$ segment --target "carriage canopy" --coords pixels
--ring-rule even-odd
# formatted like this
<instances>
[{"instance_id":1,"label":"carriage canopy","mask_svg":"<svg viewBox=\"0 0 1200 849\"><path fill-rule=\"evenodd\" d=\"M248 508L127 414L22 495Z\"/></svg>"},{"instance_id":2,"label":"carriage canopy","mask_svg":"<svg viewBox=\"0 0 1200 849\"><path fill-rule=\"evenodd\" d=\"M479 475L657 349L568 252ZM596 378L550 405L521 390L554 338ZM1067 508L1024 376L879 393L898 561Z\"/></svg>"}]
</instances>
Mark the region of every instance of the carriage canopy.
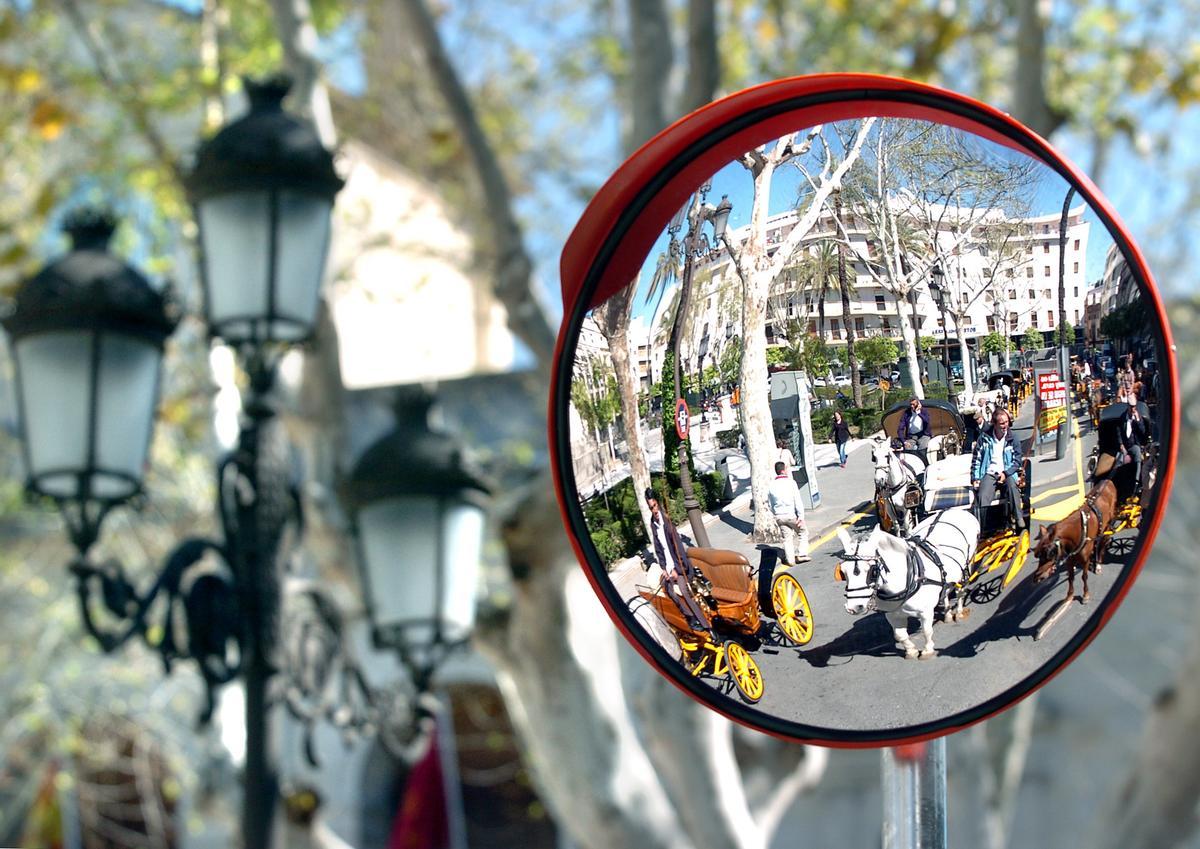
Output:
<instances>
[{"instance_id":1,"label":"carriage canopy","mask_svg":"<svg viewBox=\"0 0 1200 849\"><path fill-rule=\"evenodd\" d=\"M1015 388L1021 379L1019 373L1013 370L1001 370L992 373L988 378L988 386L989 390L997 390L1002 384L1006 384L1011 388Z\"/></svg>"},{"instance_id":2,"label":"carriage canopy","mask_svg":"<svg viewBox=\"0 0 1200 849\"><path fill-rule=\"evenodd\" d=\"M965 439L965 426L963 418L955 406L946 401L938 399L923 399L921 403L930 416L931 436L944 435L951 432L955 432L960 440ZM899 422L904 411L908 409L910 402L903 402L890 408L882 417L882 428L888 437L894 439L898 437Z\"/></svg>"}]
</instances>

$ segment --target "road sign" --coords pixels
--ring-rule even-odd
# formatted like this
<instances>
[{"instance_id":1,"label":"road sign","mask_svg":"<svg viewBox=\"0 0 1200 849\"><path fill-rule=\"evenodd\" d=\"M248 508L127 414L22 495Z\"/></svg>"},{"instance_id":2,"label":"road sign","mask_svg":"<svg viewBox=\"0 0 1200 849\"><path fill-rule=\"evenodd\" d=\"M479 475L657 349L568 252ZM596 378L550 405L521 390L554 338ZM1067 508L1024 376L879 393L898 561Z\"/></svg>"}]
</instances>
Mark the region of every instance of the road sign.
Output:
<instances>
[{"instance_id":1,"label":"road sign","mask_svg":"<svg viewBox=\"0 0 1200 849\"><path fill-rule=\"evenodd\" d=\"M1057 428L1066 421L1067 415L1065 406L1043 408L1039 415L1038 424L1038 431L1044 433L1049 430Z\"/></svg>"},{"instance_id":2,"label":"road sign","mask_svg":"<svg viewBox=\"0 0 1200 849\"><path fill-rule=\"evenodd\" d=\"M1066 407L1067 390L1056 370L1048 371L1038 374L1038 394L1044 408Z\"/></svg>"},{"instance_id":3,"label":"road sign","mask_svg":"<svg viewBox=\"0 0 1200 849\"><path fill-rule=\"evenodd\" d=\"M676 401L676 409L675 422L677 434L680 440L687 440L690 426L690 412L685 400L681 398Z\"/></svg>"}]
</instances>

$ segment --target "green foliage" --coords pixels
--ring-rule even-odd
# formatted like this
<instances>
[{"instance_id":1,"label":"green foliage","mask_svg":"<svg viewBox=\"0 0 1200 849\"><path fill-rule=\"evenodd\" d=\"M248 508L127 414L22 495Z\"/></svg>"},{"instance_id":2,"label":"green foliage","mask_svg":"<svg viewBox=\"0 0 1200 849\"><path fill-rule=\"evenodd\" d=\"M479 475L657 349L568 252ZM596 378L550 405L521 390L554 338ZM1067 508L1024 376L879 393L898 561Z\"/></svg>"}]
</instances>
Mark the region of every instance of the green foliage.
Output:
<instances>
[{"instance_id":1,"label":"green foliage","mask_svg":"<svg viewBox=\"0 0 1200 849\"><path fill-rule=\"evenodd\" d=\"M1025 351L1029 351L1039 349L1045 347L1043 334L1032 326L1025 331L1021 339L1021 345Z\"/></svg>"},{"instance_id":2,"label":"green foliage","mask_svg":"<svg viewBox=\"0 0 1200 849\"><path fill-rule=\"evenodd\" d=\"M1076 337L1074 326L1070 322L1056 326L1054 336L1054 342L1056 346L1069 345L1074 344ZM1064 337L1064 327L1065 329L1065 340Z\"/></svg>"},{"instance_id":3,"label":"green foliage","mask_svg":"<svg viewBox=\"0 0 1200 849\"><path fill-rule=\"evenodd\" d=\"M631 478L626 478L605 492L590 499L583 507L585 522L598 554L607 566L621 559L634 556L648 544ZM672 521L687 533L683 494L678 477L668 474L666 478L661 475L652 475L651 486L659 496L660 504L665 505ZM707 511L719 505L723 497L724 477L718 472L709 472L693 477L695 495L702 511Z\"/></svg>"},{"instance_id":4,"label":"green foliage","mask_svg":"<svg viewBox=\"0 0 1200 849\"><path fill-rule=\"evenodd\" d=\"M740 427L736 427L729 429L716 432L717 443L719 448L737 448L739 444L741 433Z\"/></svg>"},{"instance_id":5,"label":"green foliage","mask_svg":"<svg viewBox=\"0 0 1200 849\"><path fill-rule=\"evenodd\" d=\"M895 342L885 336L868 336L856 341L855 352L862 366L870 372L876 372L884 366L899 359L899 350Z\"/></svg>"},{"instance_id":6,"label":"green foliage","mask_svg":"<svg viewBox=\"0 0 1200 849\"><path fill-rule=\"evenodd\" d=\"M733 337L726 345L722 353L718 367L721 380L726 385L736 384L740 378L742 343L741 337Z\"/></svg>"},{"instance_id":7,"label":"green foliage","mask_svg":"<svg viewBox=\"0 0 1200 849\"><path fill-rule=\"evenodd\" d=\"M925 358L933 357L935 353L940 347L940 341L937 337L931 336L919 336L917 347L920 357Z\"/></svg>"},{"instance_id":8,"label":"green foliage","mask_svg":"<svg viewBox=\"0 0 1200 849\"><path fill-rule=\"evenodd\" d=\"M986 354L1002 354L1013 349L1014 346L1008 336L997 331L993 331L985 336L982 340L980 344L982 352Z\"/></svg>"},{"instance_id":9,"label":"green foliage","mask_svg":"<svg viewBox=\"0 0 1200 849\"><path fill-rule=\"evenodd\" d=\"M832 425L834 410L831 408L822 408L813 410L810 418L813 437L815 441L827 442L832 441Z\"/></svg>"},{"instance_id":10,"label":"green foliage","mask_svg":"<svg viewBox=\"0 0 1200 849\"><path fill-rule=\"evenodd\" d=\"M774 346L766 349L766 360L768 367L784 365L790 365L787 348Z\"/></svg>"}]
</instances>

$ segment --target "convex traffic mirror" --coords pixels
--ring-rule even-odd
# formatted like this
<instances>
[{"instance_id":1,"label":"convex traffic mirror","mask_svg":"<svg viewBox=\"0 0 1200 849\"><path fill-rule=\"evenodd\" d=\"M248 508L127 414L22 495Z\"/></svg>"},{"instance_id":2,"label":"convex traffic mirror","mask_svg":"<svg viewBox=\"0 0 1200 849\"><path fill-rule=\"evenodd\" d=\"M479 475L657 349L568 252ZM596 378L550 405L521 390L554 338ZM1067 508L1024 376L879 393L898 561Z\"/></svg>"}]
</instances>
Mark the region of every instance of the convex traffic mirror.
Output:
<instances>
[{"instance_id":1,"label":"convex traffic mirror","mask_svg":"<svg viewBox=\"0 0 1200 849\"><path fill-rule=\"evenodd\" d=\"M1087 645L1115 610L1143 564L1166 501L1177 437L1175 366L1161 299L1138 248L1092 182L1036 135L996 109L950 92L891 78L843 75L796 78L751 89L705 107L663 132L629 159L593 199L563 253L564 319L555 381L551 438L564 517L590 581L616 624L651 664L694 697L735 720L788 738L839 745L885 744L946 733L1001 710L1043 683Z\"/></svg>"}]
</instances>

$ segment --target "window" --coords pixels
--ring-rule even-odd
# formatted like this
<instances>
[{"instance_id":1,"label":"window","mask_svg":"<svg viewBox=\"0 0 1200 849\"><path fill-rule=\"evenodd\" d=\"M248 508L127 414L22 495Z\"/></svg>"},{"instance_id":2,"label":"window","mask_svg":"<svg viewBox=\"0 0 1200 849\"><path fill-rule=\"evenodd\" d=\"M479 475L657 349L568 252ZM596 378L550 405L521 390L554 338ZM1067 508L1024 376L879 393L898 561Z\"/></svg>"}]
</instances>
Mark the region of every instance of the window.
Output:
<instances>
[{"instance_id":1,"label":"window","mask_svg":"<svg viewBox=\"0 0 1200 849\"><path fill-rule=\"evenodd\" d=\"M984 268L982 274L985 279L991 279L993 275L992 269L988 268Z\"/></svg>"},{"instance_id":2,"label":"window","mask_svg":"<svg viewBox=\"0 0 1200 849\"><path fill-rule=\"evenodd\" d=\"M875 297L875 304L877 309L881 311L885 309L885 298L883 294L876 294Z\"/></svg>"},{"instance_id":3,"label":"window","mask_svg":"<svg viewBox=\"0 0 1200 849\"><path fill-rule=\"evenodd\" d=\"M1028 297L1031 301L1032 300L1036 298L1036 294L1034 289L1029 289L1028 292Z\"/></svg>"},{"instance_id":4,"label":"window","mask_svg":"<svg viewBox=\"0 0 1200 849\"><path fill-rule=\"evenodd\" d=\"M1047 310L1047 323L1049 327L1053 328L1055 324L1055 313L1051 310Z\"/></svg>"},{"instance_id":5,"label":"window","mask_svg":"<svg viewBox=\"0 0 1200 849\"><path fill-rule=\"evenodd\" d=\"M1051 274L1051 267L1047 265L1048 266L1044 266L1044 276L1049 277Z\"/></svg>"},{"instance_id":6,"label":"window","mask_svg":"<svg viewBox=\"0 0 1200 849\"><path fill-rule=\"evenodd\" d=\"M807 333L816 335L817 331L816 320L810 320Z\"/></svg>"},{"instance_id":7,"label":"window","mask_svg":"<svg viewBox=\"0 0 1200 849\"><path fill-rule=\"evenodd\" d=\"M1047 242L1043 244L1043 253L1047 253L1047 255L1050 251L1050 244L1051 243Z\"/></svg>"},{"instance_id":8,"label":"window","mask_svg":"<svg viewBox=\"0 0 1200 849\"><path fill-rule=\"evenodd\" d=\"M1010 318L1010 331L1015 333L1018 329L1018 319L1015 315Z\"/></svg>"},{"instance_id":9,"label":"window","mask_svg":"<svg viewBox=\"0 0 1200 849\"><path fill-rule=\"evenodd\" d=\"M1073 263L1073 272L1078 274L1079 270L1079 261L1078 263L1077 261ZM1076 295L1078 294L1078 290L1076 288Z\"/></svg>"},{"instance_id":10,"label":"window","mask_svg":"<svg viewBox=\"0 0 1200 849\"><path fill-rule=\"evenodd\" d=\"M1080 238L1079 240L1078 238L1074 240L1073 247L1074 250L1077 251L1080 249Z\"/></svg>"},{"instance_id":11,"label":"window","mask_svg":"<svg viewBox=\"0 0 1200 849\"><path fill-rule=\"evenodd\" d=\"M996 331L996 324L994 316L990 315L986 317L986 321L988 333L992 333Z\"/></svg>"},{"instance_id":12,"label":"window","mask_svg":"<svg viewBox=\"0 0 1200 849\"><path fill-rule=\"evenodd\" d=\"M854 319L855 330L860 336L864 334L865 330L864 319L860 317Z\"/></svg>"},{"instance_id":13,"label":"window","mask_svg":"<svg viewBox=\"0 0 1200 849\"><path fill-rule=\"evenodd\" d=\"M1073 323L1078 325L1080 318L1080 314L1078 310L1075 310L1073 314Z\"/></svg>"},{"instance_id":14,"label":"window","mask_svg":"<svg viewBox=\"0 0 1200 849\"><path fill-rule=\"evenodd\" d=\"M1034 273L1031 265L1025 268L1027 278L1032 278Z\"/></svg>"},{"instance_id":15,"label":"window","mask_svg":"<svg viewBox=\"0 0 1200 849\"><path fill-rule=\"evenodd\" d=\"M1074 287L1074 297L1078 297L1079 295L1079 289L1076 285L1076 287Z\"/></svg>"},{"instance_id":16,"label":"window","mask_svg":"<svg viewBox=\"0 0 1200 849\"><path fill-rule=\"evenodd\" d=\"M1048 300L1051 296L1051 290L1049 289L1045 289L1044 288L1042 297Z\"/></svg>"},{"instance_id":17,"label":"window","mask_svg":"<svg viewBox=\"0 0 1200 849\"><path fill-rule=\"evenodd\" d=\"M885 316L882 319L882 328L885 333L890 334L891 330L892 330L889 317Z\"/></svg>"},{"instance_id":18,"label":"window","mask_svg":"<svg viewBox=\"0 0 1200 849\"><path fill-rule=\"evenodd\" d=\"M1050 225L1048 224L1043 224L1043 234L1048 234L1050 231Z\"/></svg>"},{"instance_id":19,"label":"window","mask_svg":"<svg viewBox=\"0 0 1200 849\"><path fill-rule=\"evenodd\" d=\"M841 339L841 333L839 321L837 318L831 319L831 324L832 338L837 339Z\"/></svg>"},{"instance_id":20,"label":"window","mask_svg":"<svg viewBox=\"0 0 1200 849\"><path fill-rule=\"evenodd\" d=\"M1010 278L1015 276L1015 269L1010 267L1006 269L1006 276Z\"/></svg>"},{"instance_id":21,"label":"window","mask_svg":"<svg viewBox=\"0 0 1200 849\"><path fill-rule=\"evenodd\" d=\"M1017 291L1014 289L1008 289L1008 299L1016 299L1017 295Z\"/></svg>"}]
</instances>

